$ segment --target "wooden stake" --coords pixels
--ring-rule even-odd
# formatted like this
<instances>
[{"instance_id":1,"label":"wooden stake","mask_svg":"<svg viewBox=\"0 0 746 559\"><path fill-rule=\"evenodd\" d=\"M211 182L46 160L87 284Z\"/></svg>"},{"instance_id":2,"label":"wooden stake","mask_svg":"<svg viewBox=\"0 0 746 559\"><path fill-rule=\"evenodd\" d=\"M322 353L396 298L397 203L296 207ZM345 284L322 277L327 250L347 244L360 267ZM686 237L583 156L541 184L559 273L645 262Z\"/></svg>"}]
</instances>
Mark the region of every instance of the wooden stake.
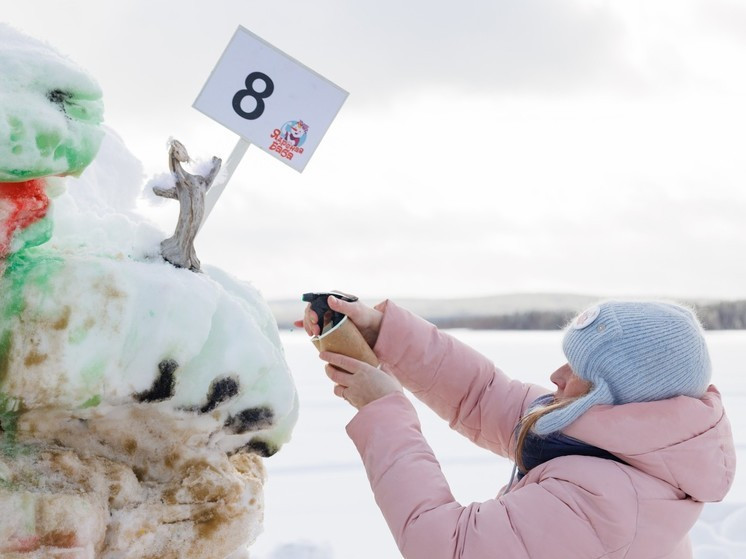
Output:
<instances>
[{"instance_id":1,"label":"wooden stake","mask_svg":"<svg viewBox=\"0 0 746 559\"><path fill-rule=\"evenodd\" d=\"M205 206L200 228L203 226L207 218L224 190L232 175L251 144L250 142L240 137L236 145L219 172L207 194L205 200Z\"/></svg>"}]
</instances>

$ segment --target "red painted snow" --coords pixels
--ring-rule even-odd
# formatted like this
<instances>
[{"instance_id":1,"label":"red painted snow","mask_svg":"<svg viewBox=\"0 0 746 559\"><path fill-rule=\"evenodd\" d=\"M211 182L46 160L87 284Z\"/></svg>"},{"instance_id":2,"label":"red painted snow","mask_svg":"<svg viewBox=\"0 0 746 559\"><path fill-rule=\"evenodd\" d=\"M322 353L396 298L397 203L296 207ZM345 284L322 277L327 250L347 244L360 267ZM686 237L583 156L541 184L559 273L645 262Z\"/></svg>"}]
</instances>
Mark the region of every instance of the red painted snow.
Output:
<instances>
[{"instance_id":1,"label":"red painted snow","mask_svg":"<svg viewBox=\"0 0 746 559\"><path fill-rule=\"evenodd\" d=\"M6 183L0 182L0 257L4 257L8 254L13 234L17 231L23 229L40 220L46 215L49 207L49 200L45 192L45 178L40 178L22 182Z\"/></svg>"}]
</instances>

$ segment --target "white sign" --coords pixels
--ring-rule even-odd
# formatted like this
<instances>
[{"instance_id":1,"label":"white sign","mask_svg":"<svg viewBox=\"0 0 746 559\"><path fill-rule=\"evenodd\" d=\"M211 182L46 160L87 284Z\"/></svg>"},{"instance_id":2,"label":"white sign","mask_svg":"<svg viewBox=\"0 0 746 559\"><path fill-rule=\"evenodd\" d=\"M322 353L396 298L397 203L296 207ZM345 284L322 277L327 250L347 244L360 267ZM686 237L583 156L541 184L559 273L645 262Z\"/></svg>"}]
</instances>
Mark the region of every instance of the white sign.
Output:
<instances>
[{"instance_id":1,"label":"white sign","mask_svg":"<svg viewBox=\"0 0 746 559\"><path fill-rule=\"evenodd\" d=\"M347 97L347 92L240 26L235 33L197 98L193 107L297 170L302 171Z\"/></svg>"}]
</instances>

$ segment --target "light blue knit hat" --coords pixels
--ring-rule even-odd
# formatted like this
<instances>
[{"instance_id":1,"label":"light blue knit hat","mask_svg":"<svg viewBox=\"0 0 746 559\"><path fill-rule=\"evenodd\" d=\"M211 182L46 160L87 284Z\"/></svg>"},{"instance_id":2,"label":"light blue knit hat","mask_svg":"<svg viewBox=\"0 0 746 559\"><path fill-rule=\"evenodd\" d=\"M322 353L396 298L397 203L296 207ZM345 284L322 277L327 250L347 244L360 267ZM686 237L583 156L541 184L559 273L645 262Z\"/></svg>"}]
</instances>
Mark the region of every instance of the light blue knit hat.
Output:
<instances>
[{"instance_id":1,"label":"light blue knit hat","mask_svg":"<svg viewBox=\"0 0 746 559\"><path fill-rule=\"evenodd\" d=\"M711 365L702 327L692 311L679 305L665 302L606 301L588 309L576 317L566 329L563 341L563 350L570 366L576 375L592 383L590 392L567 406L549 413L537 421L533 429L539 436L562 430L595 404L619 404L660 400L682 395L701 398L710 382Z\"/></svg>"}]
</instances>

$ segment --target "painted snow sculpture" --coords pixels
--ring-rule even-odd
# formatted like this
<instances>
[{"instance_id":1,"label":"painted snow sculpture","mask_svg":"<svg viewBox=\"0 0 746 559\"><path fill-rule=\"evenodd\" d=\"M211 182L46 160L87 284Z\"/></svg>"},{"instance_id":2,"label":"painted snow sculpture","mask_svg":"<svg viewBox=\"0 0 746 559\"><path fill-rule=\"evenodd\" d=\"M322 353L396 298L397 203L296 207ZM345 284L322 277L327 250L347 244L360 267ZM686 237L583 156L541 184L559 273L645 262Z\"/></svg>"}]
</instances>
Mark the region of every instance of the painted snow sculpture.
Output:
<instances>
[{"instance_id":1,"label":"painted snow sculpture","mask_svg":"<svg viewBox=\"0 0 746 559\"><path fill-rule=\"evenodd\" d=\"M103 111L100 91L92 80L49 47L0 24L0 214L0 558L238 558L262 529L263 457L275 453L289 438L297 416L297 399L273 317L256 289L206 265L200 274L176 267L160 258L159 244L164 236L134 212L142 171L114 134L100 126Z\"/></svg>"}]
</instances>

